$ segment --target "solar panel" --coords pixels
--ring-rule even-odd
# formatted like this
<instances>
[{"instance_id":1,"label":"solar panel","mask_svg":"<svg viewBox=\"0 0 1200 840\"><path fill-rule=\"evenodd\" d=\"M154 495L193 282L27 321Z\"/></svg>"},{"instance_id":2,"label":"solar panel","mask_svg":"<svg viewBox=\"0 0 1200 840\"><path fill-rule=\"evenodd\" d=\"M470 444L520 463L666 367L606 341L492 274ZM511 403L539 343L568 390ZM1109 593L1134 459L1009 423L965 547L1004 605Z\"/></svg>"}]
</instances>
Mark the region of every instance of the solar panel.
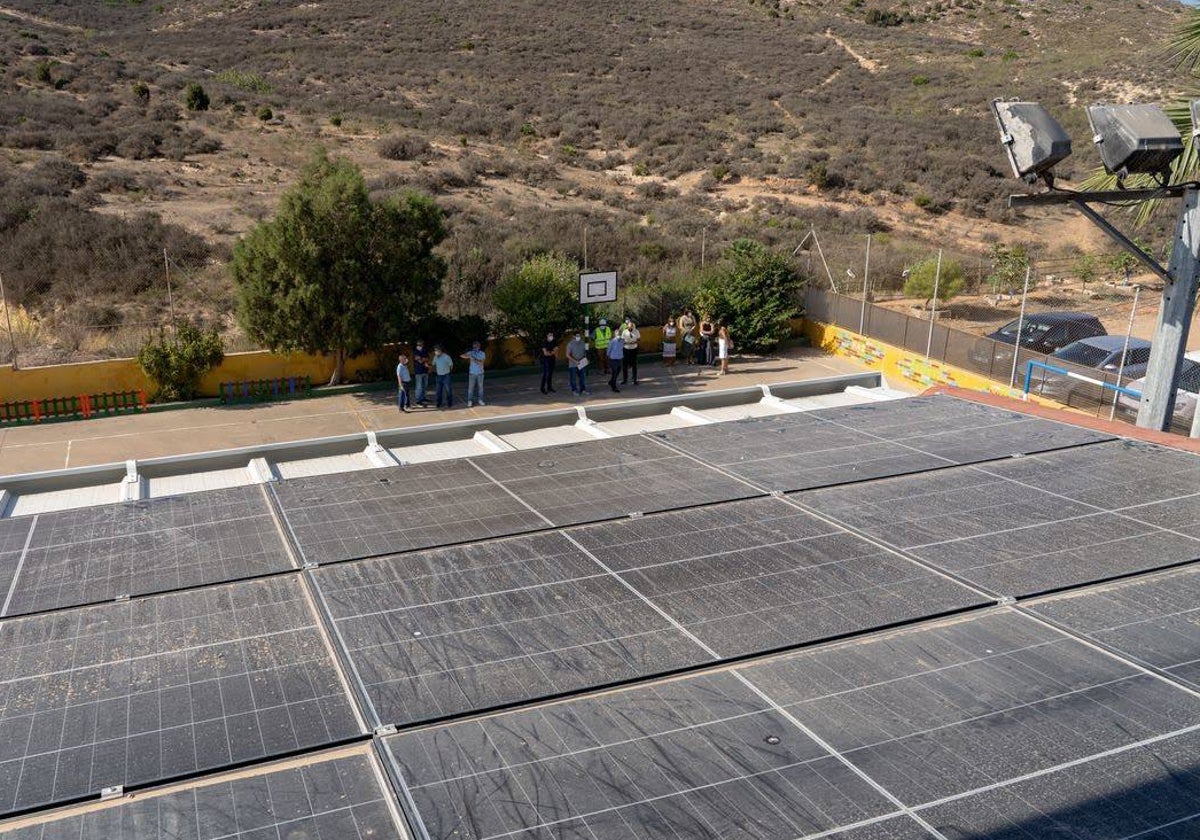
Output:
<instances>
[{"instance_id":1,"label":"solar panel","mask_svg":"<svg viewBox=\"0 0 1200 840\"><path fill-rule=\"evenodd\" d=\"M1200 737L1194 732L1148 744L975 794L918 811L925 818L951 838L1005 838L1011 840L1069 840L1076 838L1119 838L1126 840L1191 840L1200 835L1200 776L1195 757L1200 754Z\"/></svg>"},{"instance_id":2,"label":"solar panel","mask_svg":"<svg viewBox=\"0 0 1200 840\"><path fill-rule=\"evenodd\" d=\"M1 615L14 615L110 600L122 595L144 594L252 577L293 567L260 487L244 487L37 515L19 520L21 527L34 529L20 560L20 571ZM0 567L5 549L16 540L0 536Z\"/></svg>"},{"instance_id":3,"label":"solar panel","mask_svg":"<svg viewBox=\"0 0 1200 840\"><path fill-rule=\"evenodd\" d=\"M643 513L750 497L762 493L644 437L625 437L471 458L475 463L554 525L561 526L629 516L633 513Z\"/></svg>"},{"instance_id":4,"label":"solar panel","mask_svg":"<svg viewBox=\"0 0 1200 840\"><path fill-rule=\"evenodd\" d=\"M388 792L382 789L371 759L363 753L331 758L305 759L301 765L231 778L206 779L189 788L163 794L148 794L84 813L54 817L4 834L12 840L158 840L163 837L178 840L401 840L402 835L392 815Z\"/></svg>"},{"instance_id":5,"label":"solar panel","mask_svg":"<svg viewBox=\"0 0 1200 840\"><path fill-rule=\"evenodd\" d=\"M948 466L1109 440L1111 436L949 397L935 396L874 403L660 432L654 435L683 451L770 490L794 491L927 471Z\"/></svg>"},{"instance_id":6,"label":"solar panel","mask_svg":"<svg viewBox=\"0 0 1200 840\"><path fill-rule=\"evenodd\" d=\"M1138 661L1157 668L1200 687L1200 568L1186 567L1179 570L1071 592L1031 603L1029 609Z\"/></svg>"},{"instance_id":7,"label":"solar panel","mask_svg":"<svg viewBox=\"0 0 1200 840\"><path fill-rule=\"evenodd\" d=\"M1118 753L1135 750L1160 739L1200 730L1200 697L1014 611L1004 610L818 649L743 667L740 672L855 766L911 808L920 809L978 795L1027 778ZM1080 774L1083 780L1094 778L1094 770Z\"/></svg>"},{"instance_id":8,"label":"solar panel","mask_svg":"<svg viewBox=\"0 0 1200 840\"><path fill-rule=\"evenodd\" d=\"M572 537L721 657L761 652L985 604L992 600L777 499L759 499L581 528L572 532Z\"/></svg>"},{"instance_id":9,"label":"solar panel","mask_svg":"<svg viewBox=\"0 0 1200 840\"><path fill-rule=\"evenodd\" d=\"M14 582L24 556L31 533L33 519L0 519L0 615L4 614L11 599Z\"/></svg>"},{"instance_id":10,"label":"solar panel","mask_svg":"<svg viewBox=\"0 0 1200 840\"><path fill-rule=\"evenodd\" d=\"M545 533L459 547L319 568L313 575L331 610L351 658L381 722L404 724L612 683L711 661L710 655L559 533Z\"/></svg>"},{"instance_id":11,"label":"solar panel","mask_svg":"<svg viewBox=\"0 0 1200 840\"><path fill-rule=\"evenodd\" d=\"M1117 508L1136 496L1114 485L1112 506L1099 505L1100 497L1091 491L1094 481L1082 463L1104 464L1111 458L1123 462L1123 476L1145 501L1172 497L1183 478L1165 468L1158 449L1128 448L1124 443L1105 443L1084 449L889 480L847 488L828 488L801 494L800 503L873 536L998 595L1031 595L1136 572L1161 568L1200 558L1200 539L1155 525L1155 516L1172 515L1148 506ZM1065 485L1073 483L1082 489L1075 493Z\"/></svg>"},{"instance_id":12,"label":"solar panel","mask_svg":"<svg viewBox=\"0 0 1200 840\"><path fill-rule=\"evenodd\" d=\"M271 485L306 563L321 563L380 555L520 533L546 527L544 521L464 459L284 481Z\"/></svg>"},{"instance_id":13,"label":"solar panel","mask_svg":"<svg viewBox=\"0 0 1200 840\"><path fill-rule=\"evenodd\" d=\"M893 803L822 748L734 675L721 673L686 678L589 698L393 736L386 739L429 837L473 840L504 837L606 840L667 837L700 840L748 837L787 840L898 815ZM850 838L913 836L899 831L888 834L851 833Z\"/></svg>"},{"instance_id":14,"label":"solar panel","mask_svg":"<svg viewBox=\"0 0 1200 840\"><path fill-rule=\"evenodd\" d=\"M137 785L325 744L360 734L359 727L297 578L278 577L0 621L0 814L98 794L105 787Z\"/></svg>"}]
</instances>

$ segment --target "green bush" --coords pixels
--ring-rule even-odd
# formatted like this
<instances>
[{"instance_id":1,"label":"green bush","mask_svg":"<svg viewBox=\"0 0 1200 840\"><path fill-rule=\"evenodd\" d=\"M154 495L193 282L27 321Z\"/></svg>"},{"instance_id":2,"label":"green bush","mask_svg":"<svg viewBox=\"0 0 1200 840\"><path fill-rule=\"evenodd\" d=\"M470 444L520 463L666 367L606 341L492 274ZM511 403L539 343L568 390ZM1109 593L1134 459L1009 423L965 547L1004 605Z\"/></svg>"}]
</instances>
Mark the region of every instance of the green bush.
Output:
<instances>
[{"instance_id":1,"label":"green bush","mask_svg":"<svg viewBox=\"0 0 1200 840\"><path fill-rule=\"evenodd\" d=\"M578 264L562 255L539 255L528 259L515 271L498 284L493 295L493 302L500 315L499 325L502 333L516 335L521 339L529 353L536 356L546 334L551 331L557 336L582 323L582 308L578 298Z\"/></svg>"},{"instance_id":2,"label":"green bush","mask_svg":"<svg viewBox=\"0 0 1200 840\"><path fill-rule=\"evenodd\" d=\"M754 352L770 352L791 333L790 319L799 313L799 295L802 279L786 256L771 251L763 244L747 239L738 239L727 249L720 264L703 279L695 302L699 316L706 316L729 328L732 341L738 349Z\"/></svg>"},{"instance_id":3,"label":"green bush","mask_svg":"<svg viewBox=\"0 0 1200 840\"><path fill-rule=\"evenodd\" d=\"M268 121L272 119L274 115L272 109L269 107L264 105L257 109L256 115L260 121Z\"/></svg>"},{"instance_id":4,"label":"green bush","mask_svg":"<svg viewBox=\"0 0 1200 840\"><path fill-rule=\"evenodd\" d=\"M938 273L938 259L929 258L909 268L903 291L907 297L923 299L927 308L934 294L935 280L937 288L937 299L942 302L946 302L961 292L965 282L963 270L960 264L953 260L943 260L941 264L940 279Z\"/></svg>"},{"instance_id":5,"label":"green bush","mask_svg":"<svg viewBox=\"0 0 1200 840\"><path fill-rule=\"evenodd\" d=\"M191 82L185 87L184 96L185 107L190 111L203 111L208 110L210 103L209 97L202 85L196 82Z\"/></svg>"},{"instance_id":6,"label":"green bush","mask_svg":"<svg viewBox=\"0 0 1200 840\"><path fill-rule=\"evenodd\" d=\"M223 341L215 329L205 332L190 323L179 324L175 337L169 337L163 329L156 337L151 337L138 353L137 360L144 373L155 384L154 400L172 401L193 399L198 393L200 381L207 372L221 363L224 357Z\"/></svg>"}]
</instances>

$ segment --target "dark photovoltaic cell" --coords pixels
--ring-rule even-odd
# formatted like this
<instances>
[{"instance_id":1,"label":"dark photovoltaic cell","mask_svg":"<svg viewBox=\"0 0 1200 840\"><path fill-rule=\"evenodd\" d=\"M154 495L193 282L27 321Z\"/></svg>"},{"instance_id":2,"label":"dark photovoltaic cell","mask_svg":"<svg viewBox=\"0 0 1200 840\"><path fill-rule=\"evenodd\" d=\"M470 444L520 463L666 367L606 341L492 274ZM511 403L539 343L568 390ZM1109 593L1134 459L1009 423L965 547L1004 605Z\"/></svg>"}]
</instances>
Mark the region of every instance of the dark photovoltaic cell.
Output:
<instances>
[{"instance_id":1,"label":"dark photovoltaic cell","mask_svg":"<svg viewBox=\"0 0 1200 840\"><path fill-rule=\"evenodd\" d=\"M1031 603L1030 608L1039 614L1141 662L1161 669L1200 687L1200 568L1190 566L1180 570L1067 593Z\"/></svg>"},{"instance_id":2,"label":"dark photovoltaic cell","mask_svg":"<svg viewBox=\"0 0 1200 840\"><path fill-rule=\"evenodd\" d=\"M1200 835L1200 734L1191 732L983 792L917 812L953 840L1079 840L1083 838L1118 838L1122 840L1193 840Z\"/></svg>"},{"instance_id":3,"label":"dark photovoltaic cell","mask_svg":"<svg viewBox=\"0 0 1200 840\"><path fill-rule=\"evenodd\" d=\"M559 533L547 533L321 568L313 574L381 721L404 724L612 683L712 661L710 655Z\"/></svg>"},{"instance_id":4,"label":"dark photovoltaic cell","mask_svg":"<svg viewBox=\"0 0 1200 840\"><path fill-rule=\"evenodd\" d=\"M374 556L520 533L547 527L544 521L464 459L460 460L287 480L272 486L306 562L318 563Z\"/></svg>"},{"instance_id":5,"label":"dark photovoltaic cell","mask_svg":"<svg viewBox=\"0 0 1200 840\"><path fill-rule=\"evenodd\" d=\"M626 437L557 446L548 448L475 457L471 460L556 526L561 526L622 517L630 515L762 495L759 491L715 471L660 444L641 437Z\"/></svg>"},{"instance_id":6,"label":"dark photovoltaic cell","mask_svg":"<svg viewBox=\"0 0 1200 840\"><path fill-rule=\"evenodd\" d=\"M946 466L949 462L944 459L915 451L846 427L821 421L812 415L816 412L742 420L654 433L656 437L683 451L769 490L787 491L824 486L921 471Z\"/></svg>"},{"instance_id":7,"label":"dark photovoltaic cell","mask_svg":"<svg viewBox=\"0 0 1200 840\"><path fill-rule=\"evenodd\" d=\"M758 499L586 527L572 532L573 538L723 658L760 652L984 604L989 600L954 582L812 516L779 499Z\"/></svg>"},{"instance_id":8,"label":"dark photovoltaic cell","mask_svg":"<svg viewBox=\"0 0 1200 840\"><path fill-rule=\"evenodd\" d=\"M1086 451L1101 464L1106 456L1122 457L1137 451L1116 443L974 467L941 471L933 474L896 478L850 488L828 488L801 494L799 502L999 595L1029 595L1132 573L1166 567L1200 558L1200 539L1154 525L1155 512L1142 507L1124 509L1097 506L1099 499L1088 492L1088 503L1043 486L1061 487L1068 470L1074 481L1090 487L1094 482L1086 471L1078 471L1079 457ZM1161 472L1165 488L1156 484L1149 465L1139 485L1148 498L1167 498L1177 484L1177 473ZM1113 491L1117 502L1127 501L1119 487ZM1156 463L1158 450L1146 450Z\"/></svg>"},{"instance_id":9,"label":"dark photovoltaic cell","mask_svg":"<svg viewBox=\"0 0 1200 840\"><path fill-rule=\"evenodd\" d=\"M655 838L788 840L884 817L895 810L894 804L827 752L733 674L720 673L680 679L553 705L393 736L386 740L431 840L483 840L487 838L571 838L575 840L649 840ZM915 837L897 827L896 831L850 833L845 840L906 840Z\"/></svg>"},{"instance_id":10,"label":"dark photovoltaic cell","mask_svg":"<svg viewBox=\"0 0 1200 840\"><path fill-rule=\"evenodd\" d=\"M856 430L959 464L973 463L1021 454L1029 454L1113 440L1111 435L944 395L935 395L819 410L813 413L820 419Z\"/></svg>"},{"instance_id":11,"label":"dark photovoltaic cell","mask_svg":"<svg viewBox=\"0 0 1200 840\"><path fill-rule=\"evenodd\" d=\"M0 615L4 614L6 604L11 601L14 582L25 552L33 523L33 517L14 519L0 519Z\"/></svg>"},{"instance_id":12,"label":"dark photovoltaic cell","mask_svg":"<svg viewBox=\"0 0 1200 840\"><path fill-rule=\"evenodd\" d=\"M1002 611L827 647L743 667L738 671L908 807L916 807L966 795L1163 737L1200 729L1200 701L1198 697L1014 611Z\"/></svg>"},{"instance_id":13,"label":"dark photovoltaic cell","mask_svg":"<svg viewBox=\"0 0 1200 840\"><path fill-rule=\"evenodd\" d=\"M874 403L661 432L655 436L688 453L771 490L793 491L921 472L955 464L964 464L1109 440L1112 436L942 395Z\"/></svg>"},{"instance_id":14,"label":"dark photovoltaic cell","mask_svg":"<svg viewBox=\"0 0 1200 840\"><path fill-rule=\"evenodd\" d=\"M361 731L297 578L279 577L0 621L0 814L99 793L104 787L140 784L321 745L356 735Z\"/></svg>"},{"instance_id":15,"label":"dark photovoltaic cell","mask_svg":"<svg viewBox=\"0 0 1200 840\"><path fill-rule=\"evenodd\" d=\"M293 567L261 487L235 488L44 514L27 518L36 525L4 616L111 600L122 595L144 594L252 577Z\"/></svg>"},{"instance_id":16,"label":"dark photovoltaic cell","mask_svg":"<svg viewBox=\"0 0 1200 840\"><path fill-rule=\"evenodd\" d=\"M390 793L383 790L368 755L358 754L314 761L302 765L224 781L202 780L196 787L159 795L149 794L86 813L55 818L3 834L10 840L237 840L402 840L388 803Z\"/></svg>"}]
</instances>

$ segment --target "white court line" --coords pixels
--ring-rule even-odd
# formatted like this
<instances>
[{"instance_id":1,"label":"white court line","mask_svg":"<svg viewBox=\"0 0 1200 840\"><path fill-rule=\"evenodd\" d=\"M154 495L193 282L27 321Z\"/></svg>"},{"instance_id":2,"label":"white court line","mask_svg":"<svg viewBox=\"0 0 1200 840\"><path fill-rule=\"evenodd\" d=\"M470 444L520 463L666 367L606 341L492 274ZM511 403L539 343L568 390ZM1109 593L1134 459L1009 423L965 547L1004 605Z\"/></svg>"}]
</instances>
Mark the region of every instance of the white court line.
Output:
<instances>
[{"instance_id":1,"label":"white court line","mask_svg":"<svg viewBox=\"0 0 1200 840\"><path fill-rule=\"evenodd\" d=\"M31 543L32 539L38 523L39 515L34 515L11 583L5 600L2 607L0 607L0 617L7 616L8 611L17 588L18 583Z\"/></svg>"}]
</instances>

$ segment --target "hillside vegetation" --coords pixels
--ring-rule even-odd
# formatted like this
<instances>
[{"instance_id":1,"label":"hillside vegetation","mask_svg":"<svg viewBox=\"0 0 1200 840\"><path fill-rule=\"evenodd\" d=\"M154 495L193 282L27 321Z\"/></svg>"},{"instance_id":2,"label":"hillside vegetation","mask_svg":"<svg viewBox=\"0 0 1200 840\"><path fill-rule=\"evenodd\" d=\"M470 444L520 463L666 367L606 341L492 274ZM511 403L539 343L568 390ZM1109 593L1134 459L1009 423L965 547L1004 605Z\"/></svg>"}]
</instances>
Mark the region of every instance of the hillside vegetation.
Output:
<instances>
[{"instance_id":1,"label":"hillside vegetation","mask_svg":"<svg viewBox=\"0 0 1200 840\"><path fill-rule=\"evenodd\" d=\"M985 103L998 95L1036 98L1055 108L1079 140L1073 165L1080 176L1097 163L1080 106L1090 101L1162 100L1177 87L1160 46L1183 12L1170 0L1105 0L1102 13L1083 0L953 0L895 3L878 0L616 0L603 4L554 4L525 0L482 4L463 0L314 0L0 0L0 265L11 299L33 315L38 338L29 342L45 359L124 352L166 314L165 271L171 267L177 310L224 326L237 347L226 262L233 239L273 212L277 198L318 145L361 165L376 195L416 189L432 193L448 212L446 312L488 314L488 290L531 252L562 251L597 266L620 268L626 282L650 284L679 277L741 235L790 249L814 225L836 253L868 231L977 256L996 240L1025 240L1049 250L1079 247L1065 225L1016 228L1003 199L1013 189ZM206 110L189 110L184 89L198 82L210 101Z\"/></svg>"}]
</instances>

